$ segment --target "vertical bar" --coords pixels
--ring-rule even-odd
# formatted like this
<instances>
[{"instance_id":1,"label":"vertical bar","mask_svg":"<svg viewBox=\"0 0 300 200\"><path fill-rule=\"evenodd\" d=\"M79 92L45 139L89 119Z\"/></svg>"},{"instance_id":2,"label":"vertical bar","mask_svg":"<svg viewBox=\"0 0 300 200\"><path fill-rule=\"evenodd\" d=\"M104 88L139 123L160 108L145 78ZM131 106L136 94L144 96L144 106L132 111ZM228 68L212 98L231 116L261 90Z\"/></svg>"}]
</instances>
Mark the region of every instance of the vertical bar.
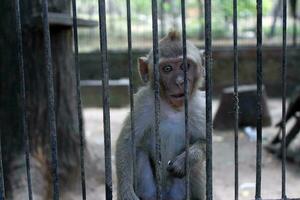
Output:
<instances>
[{"instance_id":1,"label":"vertical bar","mask_svg":"<svg viewBox=\"0 0 300 200\"><path fill-rule=\"evenodd\" d=\"M296 47L297 45L297 31L298 33L297 28L297 22L298 20L297 11L296 11L293 21L293 46Z\"/></svg>"},{"instance_id":2,"label":"vertical bar","mask_svg":"<svg viewBox=\"0 0 300 200\"><path fill-rule=\"evenodd\" d=\"M262 96L262 84L263 80L262 73L262 0L257 0L257 117L257 135L256 156L256 191L255 198L256 200L260 200L261 198L261 169L262 147Z\"/></svg>"},{"instance_id":3,"label":"vertical bar","mask_svg":"<svg viewBox=\"0 0 300 200\"><path fill-rule=\"evenodd\" d=\"M162 38L165 34L165 13L164 6L165 0L160 0L160 21L161 19L160 28L160 34Z\"/></svg>"},{"instance_id":4,"label":"vertical bar","mask_svg":"<svg viewBox=\"0 0 300 200\"><path fill-rule=\"evenodd\" d=\"M82 105L80 87L80 70L78 52L78 37L77 16L77 11L76 0L72 0L72 4L73 24L73 36L74 42L75 58L75 62L76 82L76 87L77 109L79 130L80 144L80 166L81 178L82 196L82 200L86 200L86 190L85 171L85 161L84 157L85 145L85 139L83 133L83 128L82 109Z\"/></svg>"},{"instance_id":5,"label":"vertical bar","mask_svg":"<svg viewBox=\"0 0 300 200\"><path fill-rule=\"evenodd\" d=\"M212 44L211 33L211 0L206 0L205 3L205 58L206 74L205 78L206 88L206 138L207 142L206 147L206 199L208 200L212 200L213 198L213 181L212 174L213 176L212 167L212 149L212 113L212 72L211 61L212 55L211 48Z\"/></svg>"},{"instance_id":6,"label":"vertical bar","mask_svg":"<svg viewBox=\"0 0 300 200\"><path fill-rule=\"evenodd\" d=\"M105 0L98 0L99 10L99 20L100 36L101 56L102 78L103 103L103 109L104 129L104 133L105 155L105 172L106 194L106 199L108 200L112 200L113 196L112 191L112 177L111 154L111 147L110 124L110 115L109 92L109 69L107 55L107 48L106 15L106 11Z\"/></svg>"},{"instance_id":7,"label":"vertical bar","mask_svg":"<svg viewBox=\"0 0 300 200\"><path fill-rule=\"evenodd\" d=\"M286 71L287 66L286 51L287 45L286 41L287 23L287 0L283 0L283 25L282 30L283 28L282 49L282 99L282 142L281 146L282 162L282 199L286 199L286 148L286 99Z\"/></svg>"},{"instance_id":8,"label":"vertical bar","mask_svg":"<svg viewBox=\"0 0 300 200\"><path fill-rule=\"evenodd\" d=\"M136 175L136 153L135 134L135 130L134 111L134 100L133 96L134 92L133 83L133 79L132 60L132 45L131 26L131 2L130 0L126 0L127 10L127 26L128 46L128 66L129 82L129 86L130 106L130 112L131 132L131 137L132 145L131 143L132 151L133 173L134 188L135 190L137 186Z\"/></svg>"},{"instance_id":9,"label":"vertical bar","mask_svg":"<svg viewBox=\"0 0 300 200\"><path fill-rule=\"evenodd\" d=\"M47 90L48 112L48 120L50 132L51 150L52 163L51 164L52 171L53 189L53 200L59 200L59 188L58 171L57 148L56 122L55 111L54 93L53 74L52 58L51 51L50 32L49 28L48 13L48 2L47 0L43 0L42 9L43 20L44 48L45 63L47 72Z\"/></svg>"},{"instance_id":10,"label":"vertical bar","mask_svg":"<svg viewBox=\"0 0 300 200\"><path fill-rule=\"evenodd\" d=\"M19 0L15 0L15 4L16 24L17 40L18 50L17 48L18 54L19 75L20 77L20 85L21 107L21 128L24 145L25 156L26 166L27 180L28 192L28 196L29 200L32 200L32 186L31 182L30 165L30 151L29 136L27 124L26 100L25 84L24 63L23 56L22 35L22 29L20 11L20 4Z\"/></svg>"},{"instance_id":11,"label":"vertical bar","mask_svg":"<svg viewBox=\"0 0 300 200\"><path fill-rule=\"evenodd\" d=\"M238 9L237 4L237 0L233 0L233 37L234 63L234 111L235 115L234 134L234 157L235 167L234 171L235 175L234 176L235 184L235 188L234 192L235 200L239 199L239 158L238 140L239 140L238 134L240 133L238 132L239 126L239 106L238 85L238 43L237 38L238 38L237 17L237 13Z\"/></svg>"},{"instance_id":12,"label":"vertical bar","mask_svg":"<svg viewBox=\"0 0 300 200\"><path fill-rule=\"evenodd\" d=\"M162 166L161 165L161 140L159 132L160 119L159 114L160 116L160 105L159 94L160 90L159 85L159 65L158 67L159 58L158 53L159 55L158 44L158 34L157 13L157 0L152 0L152 20L153 42L153 65L154 87L154 92L155 100L154 98L155 106L155 117L154 128L155 132L156 148L156 160L155 164L156 170L157 192L157 198L158 200L162 200L161 177Z\"/></svg>"},{"instance_id":13,"label":"vertical bar","mask_svg":"<svg viewBox=\"0 0 300 200\"><path fill-rule=\"evenodd\" d=\"M0 178L1 176L0 181L0 200L5 200L5 190L4 175L3 170L2 155L2 133L0 128Z\"/></svg>"},{"instance_id":14,"label":"vertical bar","mask_svg":"<svg viewBox=\"0 0 300 200\"><path fill-rule=\"evenodd\" d=\"M186 199L189 200L190 198L190 174L189 157L189 144L190 138L188 122L189 121L188 108L189 110L188 104L188 100L189 94L188 90L187 71L187 58L186 39L186 25L185 16L186 18L185 9L185 0L181 0L181 4L182 24L182 42L183 54L184 74L184 96L185 116L185 147L186 155L185 159L186 167L185 185L186 193Z\"/></svg>"}]
</instances>

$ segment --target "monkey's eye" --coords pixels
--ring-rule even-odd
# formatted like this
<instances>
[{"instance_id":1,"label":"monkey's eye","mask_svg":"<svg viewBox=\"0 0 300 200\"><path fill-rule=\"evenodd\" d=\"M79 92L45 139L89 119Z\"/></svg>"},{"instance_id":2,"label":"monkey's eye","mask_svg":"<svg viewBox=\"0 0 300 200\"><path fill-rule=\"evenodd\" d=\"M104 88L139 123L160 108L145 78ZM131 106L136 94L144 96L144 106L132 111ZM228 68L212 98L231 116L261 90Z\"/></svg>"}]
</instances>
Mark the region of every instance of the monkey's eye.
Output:
<instances>
[{"instance_id":1,"label":"monkey's eye","mask_svg":"<svg viewBox=\"0 0 300 200\"><path fill-rule=\"evenodd\" d=\"M184 63L182 63L180 67L182 71L183 69L184 71ZM190 67L190 63L187 63L187 69L188 71Z\"/></svg>"},{"instance_id":2,"label":"monkey's eye","mask_svg":"<svg viewBox=\"0 0 300 200\"><path fill-rule=\"evenodd\" d=\"M171 72L172 70L172 66L170 65L167 65L163 66L163 71L166 72Z\"/></svg>"}]
</instances>

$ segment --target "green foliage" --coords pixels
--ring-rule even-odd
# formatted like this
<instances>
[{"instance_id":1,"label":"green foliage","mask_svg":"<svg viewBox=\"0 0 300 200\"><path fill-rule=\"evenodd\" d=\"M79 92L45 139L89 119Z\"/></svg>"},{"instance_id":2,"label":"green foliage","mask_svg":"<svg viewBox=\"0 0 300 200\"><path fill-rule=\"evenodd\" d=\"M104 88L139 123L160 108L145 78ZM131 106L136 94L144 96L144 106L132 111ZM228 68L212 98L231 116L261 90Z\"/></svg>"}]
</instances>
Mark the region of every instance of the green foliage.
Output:
<instances>
[{"instance_id":1,"label":"green foliage","mask_svg":"<svg viewBox=\"0 0 300 200\"><path fill-rule=\"evenodd\" d=\"M131 9L137 13L150 14L151 12L151 1L147 0L132 0L131 3Z\"/></svg>"},{"instance_id":2,"label":"green foliage","mask_svg":"<svg viewBox=\"0 0 300 200\"><path fill-rule=\"evenodd\" d=\"M107 11L106 15L107 23L108 38L109 44L116 43L116 47L126 40L127 27L126 14L126 0L106 0ZM152 0L131 0L132 35L135 40L144 42L152 39ZM212 0L212 34L214 39L227 39L232 37L233 0ZM204 30L204 4L205 0L186 0L186 25L188 37L191 38L198 39L201 34ZM239 36L242 37L248 38L255 34L256 12L256 0L238 0L238 6ZM167 30L173 26L181 27L181 0L158 0L158 17L160 17L161 1L165 2L163 5L165 25L165 30ZM98 0L77 0L77 8L80 17L91 19L98 20ZM263 2L263 15L265 16L270 15L275 1L267 0ZM98 40L98 29L89 32L95 32L95 40ZM264 29L269 28L270 24L264 23ZM98 43L92 42L93 45Z\"/></svg>"},{"instance_id":3,"label":"green foliage","mask_svg":"<svg viewBox=\"0 0 300 200\"><path fill-rule=\"evenodd\" d=\"M238 3L238 17L243 17L252 16L256 15L256 1L254 0L243 0L241 1L237 1ZM232 16L233 10L233 4L231 0L213 0L212 3L213 10L217 11L219 13L225 17L227 17ZM263 1L263 10L264 14L266 14L271 10L272 6L272 1Z\"/></svg>"}]
</instances>

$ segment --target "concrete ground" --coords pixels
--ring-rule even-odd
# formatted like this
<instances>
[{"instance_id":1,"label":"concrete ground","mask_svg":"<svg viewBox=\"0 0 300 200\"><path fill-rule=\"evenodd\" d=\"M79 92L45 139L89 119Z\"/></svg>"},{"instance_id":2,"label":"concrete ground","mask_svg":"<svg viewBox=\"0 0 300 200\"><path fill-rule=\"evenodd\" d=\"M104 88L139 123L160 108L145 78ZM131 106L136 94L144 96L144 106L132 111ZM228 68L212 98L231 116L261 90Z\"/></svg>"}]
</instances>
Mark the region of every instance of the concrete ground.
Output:
<instances>
[{"instance_id":1,"label":"concrete ground","mask_svg":"<svg viewBox=\"0 0 300 200\"><path fill-rule=\"evenodd\" d=\"M105 192L103 183L104 177L104 166L103 155L104 149L103 134L102 109L93 109L89 108L84 110L85 127L90 156L86 165L87 177L87 199L93 200L105 199ZM213 142L213 190L216 200L222 200L233 199L234 191L234 160L233 131L226 132L214 131ZM246 199L254 199L255 191L255 174L256 166L255 162L256 156L256 142L249 139L241 130L239 134L239 152L239 195L241 200ZM264 199L281 198L281 161L274 155L269 153L263 149L262 170L262 196ZM287 172L286 176L287 182L287 194L289 198L293 198L300 197L300 165L295 163L287 162ZM129 111L129 108L122 108L120 109L111 109L111 122L112 152L114 152L114 147L122 122ZM280 100L273 99L268 102L273 124L279 120L281 116L281 104ZM266 144L277 131L274 127L263 128L263 143ZM73 194L73 196L67 195L62 199L80 199L77 195ZM213 101L213 112L215 113L218 105L218 101ZM115 174L113 168L113 182L115 191ZM112 155L113 165L114 167L114 155ZM299 147L300 142L297 142Z\"/></svg>"}]
</instances>

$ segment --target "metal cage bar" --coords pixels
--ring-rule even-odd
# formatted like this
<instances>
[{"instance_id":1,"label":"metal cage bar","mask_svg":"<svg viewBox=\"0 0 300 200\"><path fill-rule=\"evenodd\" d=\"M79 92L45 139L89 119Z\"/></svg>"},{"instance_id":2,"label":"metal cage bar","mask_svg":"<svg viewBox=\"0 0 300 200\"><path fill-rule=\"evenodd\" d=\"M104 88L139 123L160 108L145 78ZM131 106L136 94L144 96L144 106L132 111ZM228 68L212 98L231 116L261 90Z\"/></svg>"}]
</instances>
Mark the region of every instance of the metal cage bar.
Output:
<instances>
[{"instance_id":1,"label":"metal cage bar","mask_svg":"<svg viewBox=\"0 0 300 200\"><path fill-rule=\"evenodd\" d=\"M112 179L111 152L111 148L110 121L110 114L109 91L109 70L107 54L107 43L106 20L106 11L105 0L98 0L99 12L99 20L100 36L101 58L102 77L103 105L104 135L105 157L105 175L106 197L107 200L112 200L113 196Z\"/></svg>"},{"instance_id":2,"label":"metal cage bar","mask_svg":"<svg viewBox=\"0 0 300 200\"><path fill-rule=\"evenodd\" d=\"M165 19L165 10L164 8L165 0L160 0L160 14L159 12L160 18L160 35L162 38L165 34L165 26L166 28Z\"/></svg>"},{"instance_id":3,"label":"metal cage bar","mask_svg":"<svg viewBox=\"0 0 300 200\"><path fill-rule=\"evenodd\" d=\"M1 176L0 181L0 200L5 200L5 190L4 175L3 170L2 155L2 133L0 128L0 178Z\"/></svg>"},{"instance_id":4,"label":"metal cage bar","mask_svg":"<svg viewBox=\"0 0 300 200\"><path fill-rule=\"evenodd\" d=\"M50 132L51 148L51 154L52 160L51 165L53 185L53 198L54 200L58 200L59 198L59 184L58 171L57 148L56 122L54 95L53 71L52 60L51 49L50 34L48 16L48 2L47 0L43 0L42 5L43 26L44 42L43 40L44 46L44 52L45 62L47 73L47 90L48 112L48 120Z\"/></svg>"},{"instance_id":5,"label":"metal cage bar","mask_svg":"<svg viewBox=\"0 0 300 200\"><path fill-rule=\"evenodd\" d=\"M287 0L283 0L283 8L282 13L283 11L283 16L282 21L283 19L282 28L283 33L282 38L282 88L282 141L281 145L282 163L282 199L286 199L286 148L286 66L287 68L286 51L287 44L286 42L287 22Z\"/></svg>"},{"instance_id":6,"label":"metal cage bar","mask_svg":"<svg viewBox=\"0 0 300 200\"><path fill-rule=\"evenodd\" d=\"M233 41L234 61L233 71L234 79L233 83L234 85L234 115L235 119L234 128L234 161L235 165L234 172L234 199L237 200L239 199L239 147L239 142L238 144L239 138L239 130L238 132L239 126L239 104L238 83L238 40L237 15L238 8L237 7L237 0L233 0Z\"/></svg>"},{"instance_id":7,"label":"metal cage bar","mask_svg":"<svg viewBox=\"0 0 300 200\"><path fill-rule=\"evenodd\" d=\"M296 15L293 20L293 46L296 47L297 45L297 41L298 37L297 39L298 35L298 26L297 28L298 16L296 12Z\"/></svg>"},{"instance_id":8,"label":"metal cage bar","mask_svg":"<svg viewBox=\"0 0 300 200\"><path fill-rule=\"evenodd\" d=\"M160 91L159 82L159 70L158 66L159 58L158 35L158 25L157 21L158 17L157 15L158 11L157 4L157 0L152 0L152 21L153 53L153 67L154 87L154 91L155 113L154 125L155 135L156 149L155 158L156 162L155 163L156 172L157 192L157 199L160 200L162 199L162 189L161 174L162 170L161 161L161 140L159 132L160 118L160 102L159 95Z\"/></svg>"},{"instance_id":9,"label":"metal cage bar","mask_svg":"<svg viewBox=\"0 0 300 200\"><path fill-rule=\"evenodd\" d=\"M109 70L107 52L107 41L105 0L98 0L101 56L102 81L103 97L103 113L105 152L105 167L106 199L112 200L113 196L112 183L111 149L110 116L109 91ZM59 200L59 189L57 144L54 93L53 72L49 24L48 17L48 0L43 0L42 5L44 43L44 52L47 76L48 123L49 123L51 146L51 165L53 184L53 200ZM206 90L206 200L213 200L213 173L212 168L213 164L212 157L213 153L212 142L212 47L211 20L211 0L205 0L205 60L206 74L205 78ZM157 14L158 16L157 0L152 0L153 62L154 92L155 113L154 120L154 126L156 142L156 162L155 162L157 186L157 199L162 200L161 159L161 140L159 132L160 121L159 76L159 52ZM256 172L256 183L255 200L262 200L261 191L262 137L262 95L263 91L262 56L262 0L257 0L257 44L256 48L257 52L257 108L257 117ZM18 56L20 79L21 107L22 117L22 129L25 155L28 190L28 198L32 200L32 188L30 172L30 144L27 123L25 81L22 41L22 29L20 11L20 4L19 0L15 0L16 30L17 34ZM234 154L235 162L234 175L235 189L234 194L235 200L239 199L238 192L239 194L239 141L238 135L239 121L238 60L238 43L237 0L233 0L233 45L234 57L233 74L234 78L233 82L234 86L234 114L235 118L234 129ZM286 97L287 61L287 0L283 0L282 55L281 81L282 87L282 141L281 145L282 161L282 194L281 199L287 200L286 187ZM75 53L75 63L78 117L80 140L80 154L82 199L86 200L85 161L84 156L85 140L83 132L82 113L82 107L80 91L80 75L78 51L78 34L76 4L76 0L72 0L74 45ZM181 0L183 61L184 67L184 89L185 125L186 173L186 199L190 199L189 161L189 141L190 137L189 132L188 98L189 94L187 76L187 62L185 8L185 0ZM129 83L131 132L133 163L134 175L136 171L135 131L134 114L132 52L131 13L130 0L126 0L127 8L128 65ZM0 185L1 199L5 199L5 190L2 161L1 140L0 135L0 170L1 176ZM295 29L294 29L293 41L295 45ZM136 189L136 182L134 179L134 186ZM299 200L299 198L293 198L293 200Z\"/></svg>"},{"instance_id":10,"label":"metal cage bar","mask_svg":"<svg viewBox=\"0 0 300 200\"><path fill-rule=\"evenodd\" d=\"M130 113L131 133L131 140L132 156L133 176L133 181L134 189L138 188L137 187L137 183L135 173L136 175L136 150L135 135L135 131L134 108L134 97L133 79L132 60L132 44L131 25L131 2L130 0L126 0L127 18L127 30L128 50L128 68L129 84L129 88L130 108Z\"/></svg>"},{"instance_id":11,"label":"metal cage bar","mask_svg":"<svg viewBox=\"0 0 300 200\"><path fill-rule=\"evenodd\" d=\"M257 112L256 116L257 120L256 124L257 128L257 135L256 156L256 185L255 198L256 200L260 200L261 198L261 173L262 151L262 85L263 81L262 66L262 0L257 0L257 73L256 71L257 81Z\"/></svg>"},{"instance_id":12,"label":"metal cage bar","mask_svg":"<svg viewBox=\"0 0 300 200\"><path fill-rule=\"evenodd\" d=\"M86 200L86 191L85 170L85 156L84 158L85 150L85 139L83 131L82 107L81 95L80 88L80 70L78 52L78 36L77 15L77 11L76 0L72 0L72 4L73 24L73 29L74 49L75 53L74 56L75 60L75 64L76 80L76 91L77 105L78 123L80 142L80 170L81 178L82 198L84 200Z\"/></svg>"},{"instance_id":13,"label":"metal cage bar","mask_svg":"<svg viewBox=\"0 0 300 200\"><path fill-rule=\"evenodd\" d=\"M185 151L186 155L185 159L186 167L185 185L186 193L186 199L189 200L190 198L190 175L189 156L189 143L190 139L189 126L189 117L188 112L189 106L188 102L189 94L188 88L187 71L187 59L186 38L186 24L185 17L186 19L185 8L185 0L181 0L181 5L182 25L182 45L183 55L184 75L184 100L185 128Z\"/></svg>"},{"instance_id":14,"label":"metal cage bar","mask_svg":"<svg viewBox=\"0 0 300 200\"><path fill-rule=\"evenodd\" d=\"M24 67L23 53L22 36L22 29L20 11L20 4L19 0L15 0L15 7L16 23L16 27L18 51L18 60L20 81L21 111L21 129L24 147L25 154L26 168L27 178L28 196L28 200L32 200L32 189L30 167L30 149L29 136L27 122L26 100L25 80Z\"/></svg>"},{"instance_id":15,"label":"metal cage bar","mask_svg":"<svg viewBox=\"0 0 300 200\"><path fill-rule=\"evenodd\" d=\"M211 23L211 0L206 0L205 3L205 60L206 74L205 78L206 92L206 199L208 200L212 200L213 198L213 179L212 164L213 166L212 157L212 125L213 127L212 120L212 65L211 61L212 57L212 50L211 46L212 46Z\"/></svg>"}]
</instances>

